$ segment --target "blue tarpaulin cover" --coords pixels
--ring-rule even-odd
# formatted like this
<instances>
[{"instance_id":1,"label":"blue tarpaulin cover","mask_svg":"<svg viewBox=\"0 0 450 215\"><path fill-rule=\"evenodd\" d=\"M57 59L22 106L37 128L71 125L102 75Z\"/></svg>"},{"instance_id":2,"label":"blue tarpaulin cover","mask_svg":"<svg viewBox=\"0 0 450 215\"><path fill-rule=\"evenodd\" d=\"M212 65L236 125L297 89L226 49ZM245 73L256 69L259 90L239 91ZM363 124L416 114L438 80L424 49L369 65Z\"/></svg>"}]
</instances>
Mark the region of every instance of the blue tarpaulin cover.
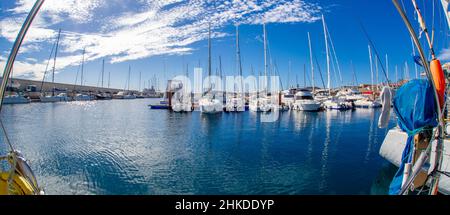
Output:
<instances>
[{"instance_id":1,"label":"blue tarpaulin cover","mask_svg":"<svg viewBox=\"0 0 450 215\"><path fill-rule=\"evenodd\" d=\"M414 142L414 135L426 129L430 129L437 126L438 124L436 105L433 88L428 80L422 79L416 79L408 82L398 89L394 99L394 110L398 118L398 124L401 129L409 135L402 155L402 160L399 168L390 185L389 194L394 195L399 194L403 178L404 167L405 163L411 162Z\"/></svg>"}]
</instances>

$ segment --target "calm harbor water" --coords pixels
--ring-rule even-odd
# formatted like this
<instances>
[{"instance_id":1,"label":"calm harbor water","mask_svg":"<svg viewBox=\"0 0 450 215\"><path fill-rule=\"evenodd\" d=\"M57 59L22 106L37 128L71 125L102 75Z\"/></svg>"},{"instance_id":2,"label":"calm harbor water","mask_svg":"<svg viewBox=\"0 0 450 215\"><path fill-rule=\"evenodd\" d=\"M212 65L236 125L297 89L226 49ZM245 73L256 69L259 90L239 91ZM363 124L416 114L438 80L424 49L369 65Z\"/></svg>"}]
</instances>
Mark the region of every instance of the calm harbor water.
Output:
<instances>
[{"instance_id":1,"label":"calm harbor water","mask_svg":"<svg viewBox=\"0 0 450 215\"><path fill-rule=\"evenodd\" d=\"M240 113L226 113L208 116L197 112L183 114L149 109L146 105L158 102L158 99L139 99L135 100L121 100L61 103L36 103L21 105L6 105L2 111L2 117L13 145L21 151L30 162L41 185L48 194L385 194L390 180L396 170L377 154L388 129L377 129L379 110L361 109L343 112L331 111L311 113L293 111L281 112L279 121L272 123L261 123L259 114L250 112ZM396 123L391 120L391 128Z\"/></svg>"}]
</instances>

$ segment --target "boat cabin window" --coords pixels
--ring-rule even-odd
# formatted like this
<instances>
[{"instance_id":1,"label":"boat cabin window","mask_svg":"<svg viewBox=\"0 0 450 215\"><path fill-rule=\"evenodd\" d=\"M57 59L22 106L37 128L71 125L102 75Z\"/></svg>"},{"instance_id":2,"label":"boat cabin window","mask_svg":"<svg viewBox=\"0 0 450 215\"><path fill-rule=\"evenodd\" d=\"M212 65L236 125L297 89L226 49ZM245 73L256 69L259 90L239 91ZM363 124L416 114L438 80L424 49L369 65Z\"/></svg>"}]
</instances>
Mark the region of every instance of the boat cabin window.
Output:
<instances>
[{"instance_id":1,"label":"boat cabin window","mask_svg":"<svg viewBox=\"0 0 450 215\"><path fill-rule=\"evenodd\" d=\"M296 96L296 100L313 100L313 97L311 96Z\"/></svg>"}]
</instances>

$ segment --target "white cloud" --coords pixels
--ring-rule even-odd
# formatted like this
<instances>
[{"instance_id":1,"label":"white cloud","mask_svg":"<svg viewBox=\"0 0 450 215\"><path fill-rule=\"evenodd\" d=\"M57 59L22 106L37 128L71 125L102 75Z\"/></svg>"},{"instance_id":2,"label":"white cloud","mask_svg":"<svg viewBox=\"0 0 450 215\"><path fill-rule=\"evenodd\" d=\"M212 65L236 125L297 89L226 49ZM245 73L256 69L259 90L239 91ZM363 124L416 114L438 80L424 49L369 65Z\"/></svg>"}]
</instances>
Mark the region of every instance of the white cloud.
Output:
<instances>
[{"instance_id":1,"label":"white cloud","mask_svg":"<svg viewBox=\"0 0 450 215\"><path fill-rule=\"evenodd\" d=\"M226 25L235 23L246 24L305 22L313 22L319 19L318 15L321 10L320 6L300 0L225 0L221 1L181 0L140 0L137 11L125 11L106 17L96 17L96 10L109 7L113 1L97 0L47 0L28 33L20 53L31 53L39 50L43 45L51 46L56 38L57 28L64 24L72 22L79 25L93 22L94 24L101 23L100 27L91 25L89 30L81 29L63 29L60 44L60 57L58 57L58 68L62 69L67 66L79 64L81 52L86 47L86 61L107 57L114 63L139 59L159 55L176 55L189 54L194 50L189 45L207 38L208 24L211 24L215 39L228 35L219 31ZM0 21L3 30L1 36L12 42L17 34L26 14L33 4L35 0L18 0L15 7L9 10L12 15ZM37 63L41 69L46 59L42 59ZM23 66L32 64L31 60L19 63ZM24 67L22 73L29 72ZM40 76L37 71L36 77Z\"/></svg>"},{"instance_id":2,"label":"white cloud","mask_svg":"<svg viewBox=\"0 0 450 215\"><path fill-rule=\"evenodd\" d=\"M441 50L438 56L438 59L442 61L450 61L450 48L445 48Z\"/></svg>"}]
</instances>

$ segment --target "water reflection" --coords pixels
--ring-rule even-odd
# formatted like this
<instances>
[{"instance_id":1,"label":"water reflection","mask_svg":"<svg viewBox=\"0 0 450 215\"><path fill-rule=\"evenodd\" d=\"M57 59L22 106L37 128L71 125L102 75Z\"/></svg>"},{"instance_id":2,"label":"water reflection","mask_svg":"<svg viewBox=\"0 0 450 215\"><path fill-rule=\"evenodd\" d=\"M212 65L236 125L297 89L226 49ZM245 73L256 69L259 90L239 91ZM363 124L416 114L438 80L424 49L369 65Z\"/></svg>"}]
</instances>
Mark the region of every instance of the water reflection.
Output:
<instances>
[{"instance_id":1,"label":"water reflection","mask_svg":"<svg viewBox=\"0 0 450 215\"><path fill-rule=\"evenodd\" d=\"M359 110L342 112L332 111L313 113L297 111L281 112L279 121L272 123L260 123L260 113L251 112L208 115L197 112L182 114L159 110L151 110L147 106L152 100L145 99L126 101L118 100L81 103L30 104L18 106L5 106L2 114L13 143L21 150L30 161L39 181L49 194L336 194L369 193L373 182L385 162L378 155L378 150L387 129L377 129L376 123L379 112L371 110Z\"/></svg>"}]
</instances>

